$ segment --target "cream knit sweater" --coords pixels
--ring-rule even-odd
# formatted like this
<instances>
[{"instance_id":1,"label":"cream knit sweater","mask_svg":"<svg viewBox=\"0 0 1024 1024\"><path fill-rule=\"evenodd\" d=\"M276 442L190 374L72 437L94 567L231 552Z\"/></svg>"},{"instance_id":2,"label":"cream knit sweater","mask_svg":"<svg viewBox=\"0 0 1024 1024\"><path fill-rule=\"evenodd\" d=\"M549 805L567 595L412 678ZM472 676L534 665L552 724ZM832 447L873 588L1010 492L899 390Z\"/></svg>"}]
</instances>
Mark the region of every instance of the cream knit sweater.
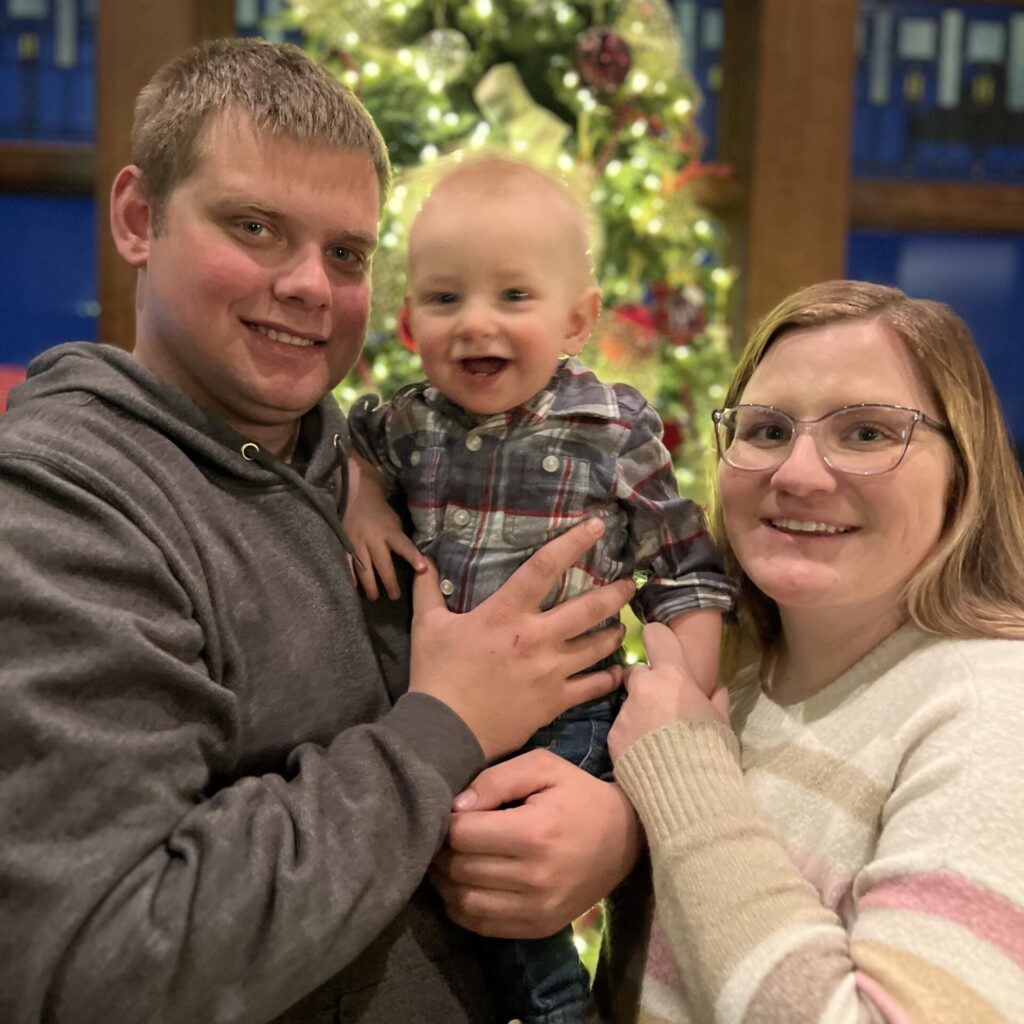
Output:
<instances>
[{"instance_id":1,"label":"cream knit sweater","mask_svg":"<svg viewBox=\"0 0 1024 1024\"><path fill-rule=\"evenodd\" d=\"M1024 641L937 639L909 625L896 632L826 690L797 705L779 706L762 694L752 670L740 675L733 693L733 724L740 742L725 728L711 723L673 723L642 738L619 759L615 775L639 811L650 842L658 910L644 980L640 1020L648 1024L781 1024L879 1022L902 1024L977 1024L1024 1021Z\"/></svg>"}]
</instances>

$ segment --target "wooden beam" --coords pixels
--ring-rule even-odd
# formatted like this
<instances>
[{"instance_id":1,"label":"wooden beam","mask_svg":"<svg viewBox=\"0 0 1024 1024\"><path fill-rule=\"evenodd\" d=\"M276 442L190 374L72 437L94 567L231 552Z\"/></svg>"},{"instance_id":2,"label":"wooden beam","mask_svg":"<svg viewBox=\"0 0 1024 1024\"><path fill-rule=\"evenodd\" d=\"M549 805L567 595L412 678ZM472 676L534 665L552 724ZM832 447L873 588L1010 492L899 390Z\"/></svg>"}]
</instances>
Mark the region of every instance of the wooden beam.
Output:
<instances>
[{"instance_id":1,"label":"wooden beam","mask_svg":"<svg viewBox=\"0 0 1024 1024\"><path fill-rule=\"evenodd\" d=\"M103 0L97 7L97 143L96 184L99 249L98 260L101 313L98 336L103 340L128 349L134 345L134 306L135 272L122 261L113 246L109 226L109 190L116 173L130 161L130 132L135 96L158 68L188 47L205 39L234 35L234 0Z\"/></svg>"},{"instance_id":2,"label":"wooden beam","mask_svg":"<svg viewBox=\"0 0 1024 1024\"><path fill-rule=\"evenodd\" d=\"M858 0L816 0L812 3L797 3L792 0L725 0L725 34L723 56L723 90L720 106L720 158L735 167L741 199L723 218L733 246L732 258L741 269L737 326L743 333L782 298L803 285L844 274L847 241L851 155L851 121L854 101Z\"/></svg>"},{"instance_id":3,"label":"wooden beam","mask_svg":"<svg viewBox=\"0 0 1024 1024\"><path fill-rule=\"evenodd\" d=\"M19 142L0 143L0 192L24 192L92 195L95 173L95 149L91 144Z\"/></svg>"},{"instance_id":4,"label":"wooden beam","mask_svg":"<svg viewBox=\"0 0 1024 1024\"><path fill-rule=\"evenodd\" d=\"M1024 185L998 184L867 180L855 180L852 185L850 199L850 226L884 228L906 231L922 230L927 231L1024 233Z\"/></svg>"}]
</instances>

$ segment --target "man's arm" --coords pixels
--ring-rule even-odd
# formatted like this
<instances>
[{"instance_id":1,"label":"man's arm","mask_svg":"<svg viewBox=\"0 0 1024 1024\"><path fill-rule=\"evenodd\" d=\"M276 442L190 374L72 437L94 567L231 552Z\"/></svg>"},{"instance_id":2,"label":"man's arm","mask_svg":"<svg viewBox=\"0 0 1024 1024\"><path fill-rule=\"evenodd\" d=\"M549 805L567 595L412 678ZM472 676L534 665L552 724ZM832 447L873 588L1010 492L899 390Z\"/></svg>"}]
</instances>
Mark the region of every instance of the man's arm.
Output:
<instances>
[{"instance_id":1,"label":"man's arm","mask_svg":"<svg viewBox=\"0 0 1024 1024\"><path fill-rule=\"evenodd\" d=\"M269 1020L350 962L407 902L444 835L451 798L482 764L473 735L448 705L443 667L429 665L413 678L426 693L409 693L379 722L348 728L327 744L303 743L278 770L231 779L241 729L238 696L212 680L206 662L218 638L204 634L193 599L157 538L145 534L91 489L56 477L45 464L13 460L4 466L0 539L0 617L5 643L0 731L0 811L6 826L0 861L4 909L0 964L0 1018L9 1022L118 1020L176 1022ZM522 670L550 682L559 703L589 696L594 686L554 678L561 667L575 672L596 660L560 629L577 623L549 620L513 601L499 615L520 632L488 633L490 619L430 614L446 638L438 653L458 665L451 688L471 719L473 682L488 689L498 707L519 690ZM550 714L547 706L532 719L523 710L487 732L484 747L511 750ZM579 537L527 572L537 574L519 601L544 588L593 540ZM625 591L603 594L604 604L623 603ZM517 634L530 639L523 651L508 650ZM610 613L600 602L591 606L595 623ZM608 634L603 645L613 650L619 637Z\"/></svg>"}]
</instances>

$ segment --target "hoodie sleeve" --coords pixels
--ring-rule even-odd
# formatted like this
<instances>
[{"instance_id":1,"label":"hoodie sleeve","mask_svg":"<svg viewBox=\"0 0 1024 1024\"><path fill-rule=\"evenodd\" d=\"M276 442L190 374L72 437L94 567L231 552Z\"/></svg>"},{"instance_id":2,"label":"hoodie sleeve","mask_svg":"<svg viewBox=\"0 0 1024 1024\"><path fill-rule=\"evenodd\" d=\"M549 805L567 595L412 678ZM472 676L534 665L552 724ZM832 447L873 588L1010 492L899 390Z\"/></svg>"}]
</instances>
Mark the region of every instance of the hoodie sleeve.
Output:
<instances>
[{"instance_id":1,"label":"hoodie sleeve","mask_svg":"<svg viewBox=\"0 0 1024 1024\"><path fill-rule=\"evenodd\" d=\"M5 1024L111 1022L180 1024L270 1021L353 961L407 904L443 839L452 797L484 764L473 736L446 706L424 695L406 694L377 721L264 757L277 770L239 769L238 697L210 677L211 650L191 596L161 543L103 495L103 481L80 482L38 452L31 457L0 456L0 820L4 822L0 854L0 1018ZM279 698L280 715L296 714L286 693ZM359 665L338 667L340 687Z\"/></svg>"}]
</instances>

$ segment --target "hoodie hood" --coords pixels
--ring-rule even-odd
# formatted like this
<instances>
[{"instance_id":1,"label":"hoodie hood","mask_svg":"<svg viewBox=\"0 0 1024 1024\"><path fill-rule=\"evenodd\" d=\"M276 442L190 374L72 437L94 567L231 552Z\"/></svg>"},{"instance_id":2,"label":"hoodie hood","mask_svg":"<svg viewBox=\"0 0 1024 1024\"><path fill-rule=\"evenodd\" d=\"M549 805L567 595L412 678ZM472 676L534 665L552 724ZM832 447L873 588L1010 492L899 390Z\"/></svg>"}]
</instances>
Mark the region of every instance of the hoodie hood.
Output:
<instances>
[{"instance_id":1,"label":"hoodie hood","mask_svg":"<svg viewBox=\"0 0 1024 1024\"><path fill-rule=\"evenodd\" d=\"M79 342L62 345L44 352L29 364L27 380L10 391L7 417L13 423L44 413L51 424L61 405L45 400L60 396L67 400L70 426L70 407L96 400L125 413L128 418L149 424L170 439L198 463L214 467L249 484L281 483L281 474L268 464L274 457L257 460L242 455L243 446L254 443L198 405L182 391L165 383L142 365L129 353L110 345ZM348 435L345 420L332 396L327 395L303 417L301 435L307 461L301 474L310 484L323 486L341 461Z\"/></svg>"}]
</instances>

